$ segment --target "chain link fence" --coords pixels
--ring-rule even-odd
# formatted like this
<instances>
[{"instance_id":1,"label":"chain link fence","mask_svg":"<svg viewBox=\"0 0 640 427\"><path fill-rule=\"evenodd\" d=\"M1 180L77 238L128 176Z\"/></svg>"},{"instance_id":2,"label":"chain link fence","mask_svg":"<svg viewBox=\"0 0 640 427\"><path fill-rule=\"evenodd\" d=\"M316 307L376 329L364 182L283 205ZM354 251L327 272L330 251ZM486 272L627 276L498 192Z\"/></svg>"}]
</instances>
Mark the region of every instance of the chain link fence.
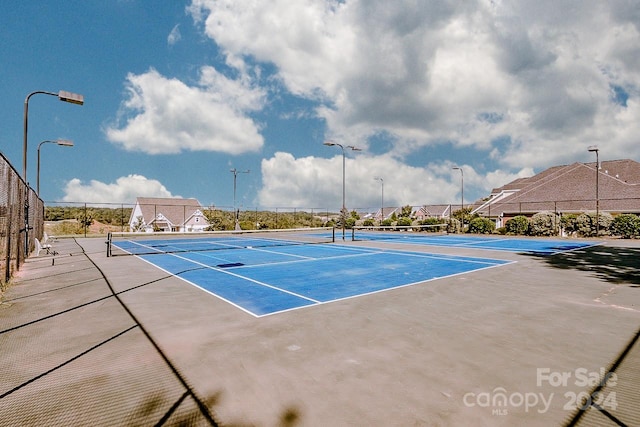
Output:
<instances>
[{"instance_id":1,"label":"chain link fence","mask_svg":"<svg viewBox=\"0 0 640 427\"><path fill-rule=\"evenodd\" d=\"M24 260L35 248L35 238L41 240L44 232L44 203L37 195L35 191L26 184L15 169L4 155L0 152L0 172L2 185L0 189L0 283L4 284L8 282L13 272L19 269Z\"/></svg>"}]
</instances>

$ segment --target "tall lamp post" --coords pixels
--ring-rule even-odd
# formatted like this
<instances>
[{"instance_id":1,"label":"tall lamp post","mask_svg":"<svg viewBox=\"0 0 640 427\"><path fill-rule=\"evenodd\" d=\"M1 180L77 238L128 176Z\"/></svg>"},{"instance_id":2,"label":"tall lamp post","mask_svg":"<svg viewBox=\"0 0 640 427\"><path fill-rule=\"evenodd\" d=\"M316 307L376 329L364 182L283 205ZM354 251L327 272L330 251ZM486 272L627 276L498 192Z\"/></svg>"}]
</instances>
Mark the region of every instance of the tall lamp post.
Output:
<instances>
[{"instance_id":1,"label":"tall lamp post","mask_svg":"<svg viewBox=\"0 0 640 427\"><path fill-rule=\"evenodd\" d=\"M451 168L453 169L451 170L459 170L461 173L461 208L462 228L463 233L464 231L464 220L465 216L464 209L464 175L462 167L455 166Z\"/></svg>"},{"instance_id":2,"label":"tall lamp post","mask_svg":"<svg viewBox=\"0 0 640 427\"><path fill-rule=\"evenodd\" d=\"M233 192L233 194L234 218L235 216L235 230L240 230L241 228L239 224L239 213L236 207L236 188L237 174L242 173L250 173L250 170L243 171L239 171L235 168L234 168L229 171L233 173L234 177Z\"/></svg>"},{"instance_id":3,"label":"tall lamp post","mask_svg":"<svg viewBox=\"0 0 640 427\"><path fill-rule=\"evenodd\" d=\"M342 207L341 211L342 217L342 237L345 241L345 226L347 215L347 213L345 201L345 146L341 144L333 142L328 141L323 144L327 146L339 146L342 151L343 164L342 195ZM352 145L346 146L346 147L354 151L360 151L362 150Z\"/></svg>"},{"instance_id":4,"label":"tall lamp post","mask_svg":"<svg viewBox=\"0 0 640 427\"><path fill-rule=\"evenodd\" d=\"M28 104L31 97L37 94L41 94L53 96L57 96L60 101L67 102L79 105L84 105L84 97L81 95L65 91L60 91L57 93L45 91L34 91L27 95L24 102L23 127L23 178L26 188L24 212L25 214L25 226L24 230L25 234L25 243L24 247L25 251L25 258L29 252L29 242L28 235L30 227L29 222L29 201L28 192L27 169L27 158L28 136Z\"/></svg>"},{"instance_id":5,"label":"tall lamp post","mask_svg":"<svg viewBox=\"0 0 640 427\"><path fill-rule=\"evenodd\" d=\"M596 165L595 169L596 173L596 186L595 190L596 194L596 236L599 236L599 150L597 146L592 146L588 147L588 152L595 152L596 156Z\"/></svg>"},{"instance_id":6,"label":"tall lamp post","mask_svg":"<svg viewBox=\"0 0 640 427\"><path fill-rule=\"evenodd\" d=\"M384 181L382 177L374 177L375 180L379 180L381 183L381 215L380 224L382 227L382 222L384 219Z\"/></svg>"},{"instance_id":7,"label":"tall lamp post","mask_svg":"<svg viewBox=\"0 0 640 427\"><path fill-rule=\"evenodd\" d=\"M37 175L36 182L37 194L40 195L40 150L42 145L46 143L54 143L60 146L66 146L70 147L74 146L73 142L69 140L60 139L56 140L46 140L39 143L37 150Z\"/></svg>"}]
</instances>

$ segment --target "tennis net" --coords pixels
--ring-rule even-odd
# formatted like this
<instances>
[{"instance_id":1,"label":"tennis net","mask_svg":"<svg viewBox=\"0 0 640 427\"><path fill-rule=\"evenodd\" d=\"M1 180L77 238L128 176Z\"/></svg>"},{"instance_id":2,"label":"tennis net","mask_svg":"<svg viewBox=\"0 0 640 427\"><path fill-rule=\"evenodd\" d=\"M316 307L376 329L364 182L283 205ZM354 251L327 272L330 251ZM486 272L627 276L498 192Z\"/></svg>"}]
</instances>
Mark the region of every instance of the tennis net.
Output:
<instances>
[{"instance_id":1,"label":"tennis net","mask_svg":"<svg viewBox=\"0 0 640 427\"><path fill-rule=\"evenodd\" d=\"M134 255L144 255L170 253L211 251L222 250L262 248L267 247L312 244L331 243L335 242L335 230L332 226L311 228L284 229L272 230L243 230L199 232L159 232L155 233L141 232L131 232L109 233L107 237L107 256Z\"/></svg>"},{"instance_id":2,"label":"tennis net","mask_svg":"<svg viewBox=\"0 0 640 427\"><path fill-rule=\"evenodd\" d=\"M352 241L371 240L381 240L408 239L416 237L421 237L447 234L447 224L430 224L426 225L398 226L354 226L352 229Z\"/></svg>"}]
</instances>

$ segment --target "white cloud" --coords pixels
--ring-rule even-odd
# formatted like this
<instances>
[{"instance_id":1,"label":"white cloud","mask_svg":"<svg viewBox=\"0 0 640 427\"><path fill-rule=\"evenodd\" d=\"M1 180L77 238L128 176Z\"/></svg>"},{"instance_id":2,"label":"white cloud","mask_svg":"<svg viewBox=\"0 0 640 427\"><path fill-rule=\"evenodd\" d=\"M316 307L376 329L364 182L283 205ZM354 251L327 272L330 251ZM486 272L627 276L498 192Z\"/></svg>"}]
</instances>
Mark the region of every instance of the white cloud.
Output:
<instances>
[{"instance_id":1,"label":"white cloud","mask_svg":"<svg viewBox=\"0 0 640 427\"><path fill-rule=\"evenodd\" d=\"M61 201L68 202L76 202L80 201L88 203L135 203L136 197L160 197L164 198L181 197L172 194L161 182L138 175L133 174L127 176L118 178L115 183L104 183L96 180L92 180L88 183L84 183L80 180L76 178L72 179L66 183L64 190L65 195Z\"/></svg>"},{"instance_id":2,"label":"white cloud","mask_svg":"<svg viewBox=\"0 0 640 427\"><path fill-rule=\"evenodd\" d=\"M343 137L364 147L366 138L384 131L394 137L393 155L402 159L422 146L446 141L450 145L467 146L493 155L493 159L512 170L539 168L586 158L586 146L605 142L610 152L640 157L640 144L632 144L629 136L638 134L640 122L628 120L640 94L640 29L637 12L626 2L606 2L587 0L579 2L531 1L428 2L373 0L316 0L253 2L230 0L193 0L189 10L196 21L204 23L204 31L239 65L243 58L276 65L278 77L293 94L323 102L316 113L326 120L329 137ZM612 98L612 84L623 88L630 97L626 108ZM507 139L511 144L498 146L494 141Z\"/></svg>"},{"instance_id":3,"label":"white cloud","mask_svg":"<svg viewBox=\"0 0 640 427\"><path fill-rule=\"evenodd\" d=\"M216 151L234 155L258 151L264 142L257 125L247 114L263 107L265 92L261 89L252 87L246 78L235 80L228 79L212 67L202 67L199 86L189 86L177 79L166 78L153 69L140 75L128 74L127 79L128 98L121 106L121 122L109 126L105 131L108 139L129 151L139 151L151 154L175 154L184 151Z\"/></svg>"},{"instance_id":4,"label":"white cloud","mask_svg":"<svg viewBox=\"0 0 640 427\"><path fill-rule=\"evenodd\" d=\"M181 40L181 32L180 34L179 24L176 24L173 28L168 36L167 41L170 46L175 45L177 42Z\"/></svg>"},{"instance_id":5,"label":"white cloud","mask_svg":"<svg viewBox=\"0 0 640 427\"><path fill-rule=\"evenodd\" d=\"M373 208L380 206L382 195L382 184L374 177L382 177L384 181L385 206L432 203L446 203L451 200L459 189L458 183L452 183L449 174L443 176L431 169L408 166L389 156L354 155L345 158L345 194L346 206L350 209ZM329 209L339 209L342 204L342 155L337 155L329 159L312 157L296 158L288 153L278 152L272 158L263 160L261 169L263 185L258 195L259 205L268 207L272 206Z\"/></svg>"}]
</instances>

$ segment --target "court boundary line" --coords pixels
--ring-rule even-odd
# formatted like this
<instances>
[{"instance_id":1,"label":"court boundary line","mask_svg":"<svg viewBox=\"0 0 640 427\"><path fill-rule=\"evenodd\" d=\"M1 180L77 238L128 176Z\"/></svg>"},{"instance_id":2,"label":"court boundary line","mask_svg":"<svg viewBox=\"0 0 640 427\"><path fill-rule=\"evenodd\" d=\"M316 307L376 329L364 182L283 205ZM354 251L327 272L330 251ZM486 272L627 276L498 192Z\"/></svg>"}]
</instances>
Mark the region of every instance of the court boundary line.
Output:
<instances>
[{"instance_id":1,"label":"court boundary line","mask_svg":"<svg viewBox=\"0 0 640 427\"><path fill-rule=\"evenodd\" d=\"M359 250L364 251L359 254L346 255L322 258L311 258L302 260L288 261L290 263L317 261L334 258L340 258L370 255L382 255L392 253L400 255L407 255L422 258L427 258L448 261L479 263L485 266L468 271L430 278L421 281L402 284L372 291L326 301L320 301L239 274L218 267L210 266L197 261L191 260L175 253L167 253L161 255L168 255L194 264L203 268L223 273L249 282L291 295L311 303L263 314L257 314L224 297L204 288L200 285L165 269L144 258L146 256L152 256L158 254L134 255L142 260L166 273L179 279L227 303L256 318L260 318L268 316L311 307L360 297L430 282L436 280L452 277L516 263L518 261L487 258L435 254L426 252L406 251L389 249L381 250L355 246ZM351 246L341 245L335 245L342 249L353 250ZM276 265L277 263L261 264L261 266ZM485 261L473 261L473 257ZM492 264L492 260L497 262ZM253 266L243 266L249 268Z\"/></svg>"},{"instance_id":2,"label":"court boundary line","mask_svg":"<svg viewBox=\"0 0 640 427\"><path fill-rule=\"evenodd\" d=\"M468 274L479 271L505 266L510 264L517 263L517 261L509 261L506 263L487 266L470 271L455 273L449 275L430 278L422 281L414 282L395 286L350 296L334 299L329 301L325 301L310 305L291 308L275 312L268 313L261 315L256 315L255 317L260 318L297 310L311 308L317 306L324 305L356 298L363 297L385 292L408 287L415 286L437 280L449 278L461 275Z\"/></svg>"},{"instance_id":3,"label":"court boundary line","mask_svg":"<svg viewBox=\"0 0 640 427\"><path fill-rule=\"evenodd\" d=\"M386 239L377 239L369 240L363 239L355 241L364 242L364 241L381 242L387 244L393 243L423 246L429 246L449 248L464 248L480 250L489 250L514 253L519 254L523 253L528 254L543 254L551 256L556 254L570 252L602 245L606 242L601 241L571 249L548 252L531 249L523 249L519 250L506 248L492 247L477 247L471 246L489 242L508 241L512 239L508 238L500 238L478 239L478 242L466 242L455 244L447 244L429 243L441 236L418 236L414 239L426 239L421 241L410 241L413 239L396 239L392 238ZM520 238L515 236L514 240L524 241L531 240L523 236ZM550 240L553 242L562 243L562 240ZM570 242L580 243L579 241L573 240L564 243L572 243ZM476 236L465 236L471 238L478 238ZM424 241L429 238L429 242Z\"/></svg>"}]
</instances>

